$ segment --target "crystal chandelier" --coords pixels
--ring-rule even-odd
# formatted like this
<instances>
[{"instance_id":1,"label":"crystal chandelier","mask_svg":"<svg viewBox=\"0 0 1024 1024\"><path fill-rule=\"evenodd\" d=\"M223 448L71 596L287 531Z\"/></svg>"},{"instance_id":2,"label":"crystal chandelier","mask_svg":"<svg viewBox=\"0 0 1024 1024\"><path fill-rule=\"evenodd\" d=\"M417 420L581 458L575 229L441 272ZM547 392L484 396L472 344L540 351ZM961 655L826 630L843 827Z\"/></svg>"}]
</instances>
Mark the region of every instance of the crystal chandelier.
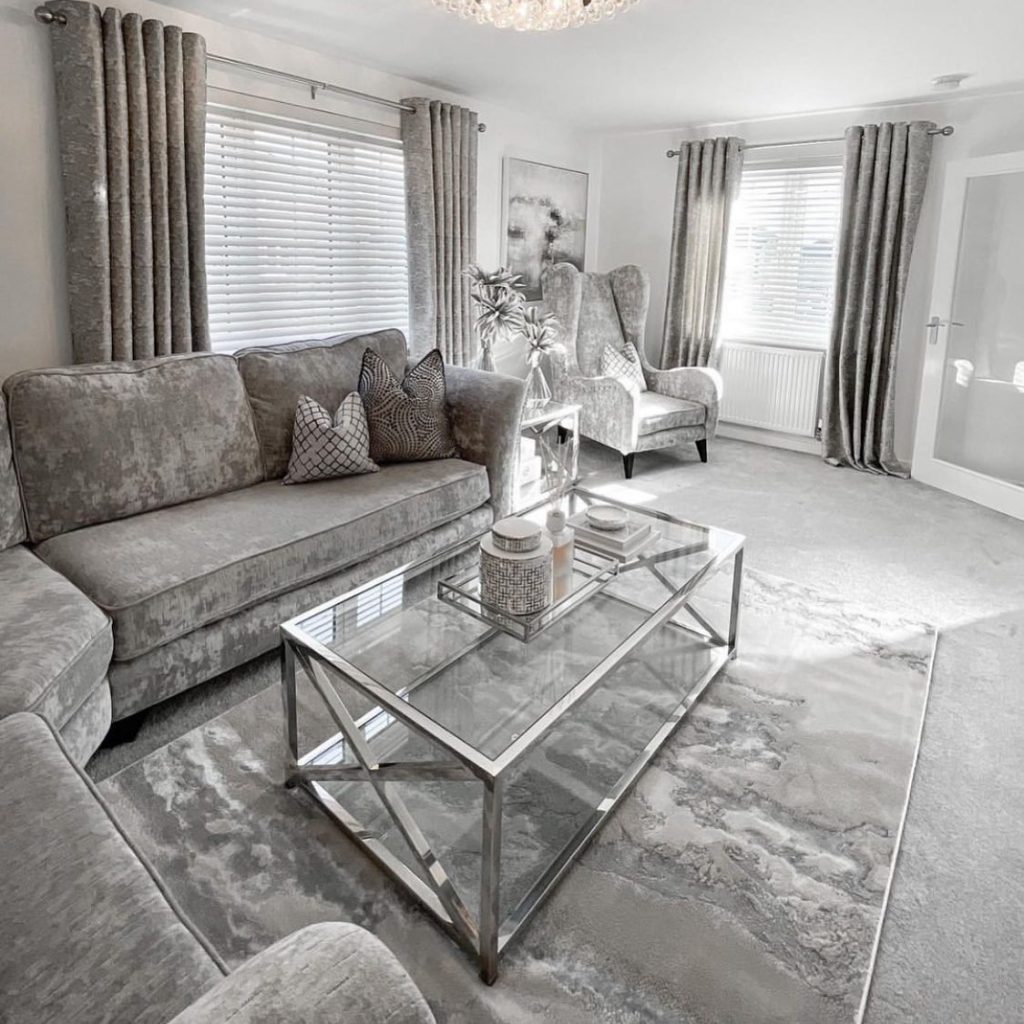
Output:
<instances>
[{"instance_id":1,"label":"crystal chandelier","mask_svg":"<svg viewBox=\"0 0 1024 1024\"><path fill-rule=\"evenodd\" d=\"M563 29L572 26L578 26L608 18L631 7L638 0L433 0L436 5L465 18L475 20L481 24L490 24L500 28L511 28L521 31L534 30L538 31Z\"/></svg>"}]
</instances>

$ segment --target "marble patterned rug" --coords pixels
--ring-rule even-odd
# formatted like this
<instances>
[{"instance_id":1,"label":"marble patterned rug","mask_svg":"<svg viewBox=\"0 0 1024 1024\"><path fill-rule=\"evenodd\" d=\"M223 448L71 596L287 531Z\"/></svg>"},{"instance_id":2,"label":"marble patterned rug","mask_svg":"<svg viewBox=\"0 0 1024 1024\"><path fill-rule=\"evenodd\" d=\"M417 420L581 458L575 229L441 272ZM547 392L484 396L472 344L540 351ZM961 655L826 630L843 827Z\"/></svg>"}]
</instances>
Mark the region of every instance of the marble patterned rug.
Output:
<instances>
[{"instance_id":1,"label":"marble patterned rug","mask_svg":"<svg viewBox=\"0 0 1024 1024\"><path fill-rule=\"evenodd\" d=\"M305 794L283 789L279 694L274 686L125 768L99 785L127 830L154 863L183 907L233 966L297 927L327 919L352 920L372 930L395 951L420 986L442 1024L605 1024L849 1024L856 1021L869 978L926 705L934 638L930 627L851 606L834 595L748 570L745 582L739 658L715 682L506 956L496 985L484 987L467 957L332 825Z\"/></svg>"}]
</instances>

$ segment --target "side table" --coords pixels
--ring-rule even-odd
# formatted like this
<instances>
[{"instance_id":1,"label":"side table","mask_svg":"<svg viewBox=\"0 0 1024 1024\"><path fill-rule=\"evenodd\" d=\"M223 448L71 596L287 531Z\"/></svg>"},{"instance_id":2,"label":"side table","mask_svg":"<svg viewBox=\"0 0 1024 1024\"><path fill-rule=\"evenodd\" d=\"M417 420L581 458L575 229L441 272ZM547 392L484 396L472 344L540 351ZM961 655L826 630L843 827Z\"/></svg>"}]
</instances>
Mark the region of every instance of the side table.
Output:
<instances>
[{"instance_id":1,"label":"side table","mask_svg":"<svg viewBox=\"0 0 1024 1024\"><path fill-rule=\"evenodd\" d=\"M538 408L528 408L524 411L521 427L522 440L518 470L519 485L516 508L522 509L563 491L575 483L578 477L580 406L552 401Z\"/></svg>"}]
</instances>

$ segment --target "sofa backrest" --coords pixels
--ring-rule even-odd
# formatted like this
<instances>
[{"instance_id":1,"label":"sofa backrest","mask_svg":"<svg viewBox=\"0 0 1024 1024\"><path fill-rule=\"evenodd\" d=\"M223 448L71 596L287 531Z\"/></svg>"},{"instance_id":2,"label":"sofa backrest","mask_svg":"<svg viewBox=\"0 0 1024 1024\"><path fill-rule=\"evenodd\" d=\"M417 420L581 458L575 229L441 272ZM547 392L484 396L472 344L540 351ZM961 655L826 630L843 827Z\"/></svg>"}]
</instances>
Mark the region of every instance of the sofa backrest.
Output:
<instances>
[{"instance_id":1,"label":"sofa backrest","mask_svg":"<svg viewBox=\"0 0 1024 1024\"><path fill-rule=\"evenodd\" d=\"M26 537L22 512L20 492L13 464L11 443L5 403L2 395L0 395L0 551L25 541Z\"/></svg>"},{"instance_id":2,"label":"sofa backrest","mask_svg":"<svg viewBox=\"0 0 1024 1024\"><path fill-rule=\"evenodd\" d=\"M236 356L251 405L262 453L264 470L268 480L284 477L290 458L295 411L299 398L306 394L334 413L344 397L357 389L363 354L370 347L384 358L399 377L405 374L407 348L404 335L399 330L382 330L374 333L291 343L278 346L246 349Z\"/></svg>"},{"instance_id":3,"label":"sofa backrest","mask_svg":"<svg viewBox=\"0 0 1024 1024\"><path fill-rule=\"evenodd\" d=\"M128 362L26 371L5 381L15 467L21 487L29 537L36 542L74 529L252 485L262 480L259 448L245 391L234 358L225 355L197 354Z\"/></svg>"}]
</instances>

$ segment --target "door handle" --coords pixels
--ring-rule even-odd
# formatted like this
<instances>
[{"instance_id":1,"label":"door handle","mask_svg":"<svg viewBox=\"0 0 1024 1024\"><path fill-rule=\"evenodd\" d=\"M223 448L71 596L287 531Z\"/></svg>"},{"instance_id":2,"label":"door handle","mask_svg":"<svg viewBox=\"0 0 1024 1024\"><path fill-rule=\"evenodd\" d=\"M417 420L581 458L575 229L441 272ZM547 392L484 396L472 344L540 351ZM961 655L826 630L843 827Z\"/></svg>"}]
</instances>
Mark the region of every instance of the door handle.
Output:
<instances>
[{"instance_id":1,"label":"door handle","mask_svg":"<svg viewBox=\"0 0 1024 1024\"><path fill-rule=\"evenodd\" d=\"M932 316L925 326L929 332L928 343L933 345L937 343L938 339L938 332L940 328L954 326L962 327L966 325L961 322L953 320L944 320L937 316Z\"/></svg>"}]
</instances>

